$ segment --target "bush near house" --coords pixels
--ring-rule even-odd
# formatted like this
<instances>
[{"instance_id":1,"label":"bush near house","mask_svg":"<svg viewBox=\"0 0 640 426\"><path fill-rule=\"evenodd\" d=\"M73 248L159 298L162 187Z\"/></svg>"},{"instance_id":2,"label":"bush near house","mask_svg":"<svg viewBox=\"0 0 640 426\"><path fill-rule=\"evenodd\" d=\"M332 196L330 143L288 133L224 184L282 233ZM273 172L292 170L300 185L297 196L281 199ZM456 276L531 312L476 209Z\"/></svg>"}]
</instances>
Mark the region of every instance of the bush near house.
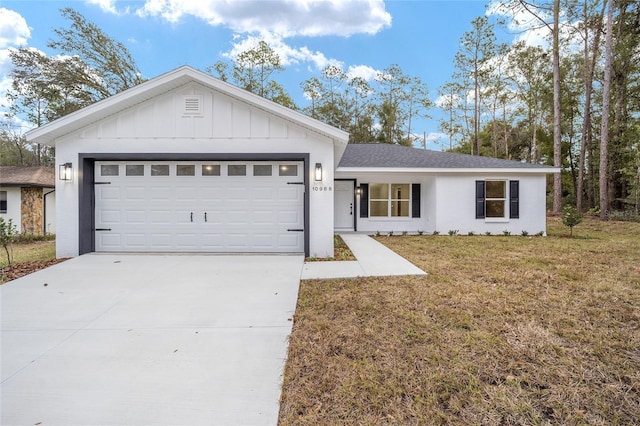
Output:
<instances>
[{"instance_id":1,"label":"bush near house","mask_svg":"<svg viewBox=\"0 0 640 426\"><path fill-rule=\"evenodd\" d=\"M377 239L429 273L426 277L381 277L302 281L285 373L280 416L281 425L438 424L636 424L640 416L640 244L640 223L603 221L584 218L579 238L569 239L559 216L549 219L548 237L462 236L455 238L428 238L413 236Z\"/></svg>"}]
</instances>

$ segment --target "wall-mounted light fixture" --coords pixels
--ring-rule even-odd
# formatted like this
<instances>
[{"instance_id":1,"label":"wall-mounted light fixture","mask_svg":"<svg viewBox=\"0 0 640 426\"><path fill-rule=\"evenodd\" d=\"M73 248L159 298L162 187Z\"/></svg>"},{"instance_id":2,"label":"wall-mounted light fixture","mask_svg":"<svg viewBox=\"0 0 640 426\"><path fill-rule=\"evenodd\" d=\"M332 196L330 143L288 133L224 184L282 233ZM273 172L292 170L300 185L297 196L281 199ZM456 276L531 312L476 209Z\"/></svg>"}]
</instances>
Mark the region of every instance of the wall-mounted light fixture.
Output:
<instances>
[{"instance_id":1,"label":"wall-mounted light fixture","mask_svg":"<svg viewBox=\"0 0 640 426\"><path fill-rule=\"evenodd\" d=\"M315 166L315 181L322 181L323 176L322 169L322 164L320 163L316 163Z\"/></svg>"},{"instance_id":2,"label":"wall-mounted light fixture","mask_svg":"<svg viewBox=\"0 0 640 426\"><path fill-rule=\"evenodd\" d=\"M72 163L68 162L68 163L61 164L59 167L59 179L65 181L71 181L72 179L73 174Z\"/></svg>"},{"instance_id":3,"label":"wall-mounted light fixture","mask_svg":"<svg viewBox=\"0 0 640 426\"><path fill-rule=\"evenodd\" d=\"M359 186L357 186L356 189L356 195L358 195L358 196L362 194L362 188Z\"/></svg>"}]
</instances>

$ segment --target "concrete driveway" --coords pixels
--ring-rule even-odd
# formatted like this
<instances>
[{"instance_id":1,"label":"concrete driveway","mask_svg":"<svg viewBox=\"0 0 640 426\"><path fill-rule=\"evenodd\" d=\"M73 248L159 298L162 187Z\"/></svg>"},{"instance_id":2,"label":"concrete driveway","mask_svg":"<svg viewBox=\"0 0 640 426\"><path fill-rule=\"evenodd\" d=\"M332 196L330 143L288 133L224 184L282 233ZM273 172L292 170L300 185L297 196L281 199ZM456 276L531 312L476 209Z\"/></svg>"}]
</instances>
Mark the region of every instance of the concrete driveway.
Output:
<instances>
[{"instance_id":1,"label":"concrete driveway","mask_svg":"<svg viewBox=\"0 0 640 426\"><path fill-rule=\"evenodd\" d=\"M1 320L1 381L0 424L5 425L268 425L277 423L282 375L304 256L245 256L92 254L79 257L0 286Z\"/></svg>"}]
</instances>

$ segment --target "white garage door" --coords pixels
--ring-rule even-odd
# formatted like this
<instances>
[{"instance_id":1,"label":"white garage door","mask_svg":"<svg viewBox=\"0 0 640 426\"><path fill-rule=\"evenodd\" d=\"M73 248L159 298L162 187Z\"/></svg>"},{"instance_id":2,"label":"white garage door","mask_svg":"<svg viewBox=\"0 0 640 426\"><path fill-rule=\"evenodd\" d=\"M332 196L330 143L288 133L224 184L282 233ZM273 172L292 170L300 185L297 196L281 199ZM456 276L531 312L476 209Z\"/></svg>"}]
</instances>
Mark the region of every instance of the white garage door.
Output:
<instances>
[{"instance_id":1,"label":"white garage door","mask_svg":"<svg viewBox=\"0 0 640 426\"><path fill-rule=\"evenodd\" d=\"M102 161L95 163L95 251L187 252L304 252L304 207L303 162L255 162L137 162L133 161L121 162Z\"/></svg>"}]
</instances>

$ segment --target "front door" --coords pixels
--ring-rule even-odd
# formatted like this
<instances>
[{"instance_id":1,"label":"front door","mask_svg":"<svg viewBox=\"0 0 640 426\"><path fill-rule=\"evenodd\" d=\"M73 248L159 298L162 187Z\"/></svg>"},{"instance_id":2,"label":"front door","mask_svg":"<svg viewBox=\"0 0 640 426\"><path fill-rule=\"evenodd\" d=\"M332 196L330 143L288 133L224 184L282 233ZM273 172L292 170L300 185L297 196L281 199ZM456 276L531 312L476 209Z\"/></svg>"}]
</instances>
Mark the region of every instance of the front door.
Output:
<instances>
[{"instance_id":1,"label":"front door","mask_svg":"<svg viewBox=\"0 0 640 426\"><path fill-rule=\"evenodd\" d=\"M335 198L334 203L334 226L335 230L346 231L353 231L354 229L355 207L354 202L355 186L355 182L351 180L347 181L335 181L334 188L334 194Z\"/></svg>"}]
</instances>

